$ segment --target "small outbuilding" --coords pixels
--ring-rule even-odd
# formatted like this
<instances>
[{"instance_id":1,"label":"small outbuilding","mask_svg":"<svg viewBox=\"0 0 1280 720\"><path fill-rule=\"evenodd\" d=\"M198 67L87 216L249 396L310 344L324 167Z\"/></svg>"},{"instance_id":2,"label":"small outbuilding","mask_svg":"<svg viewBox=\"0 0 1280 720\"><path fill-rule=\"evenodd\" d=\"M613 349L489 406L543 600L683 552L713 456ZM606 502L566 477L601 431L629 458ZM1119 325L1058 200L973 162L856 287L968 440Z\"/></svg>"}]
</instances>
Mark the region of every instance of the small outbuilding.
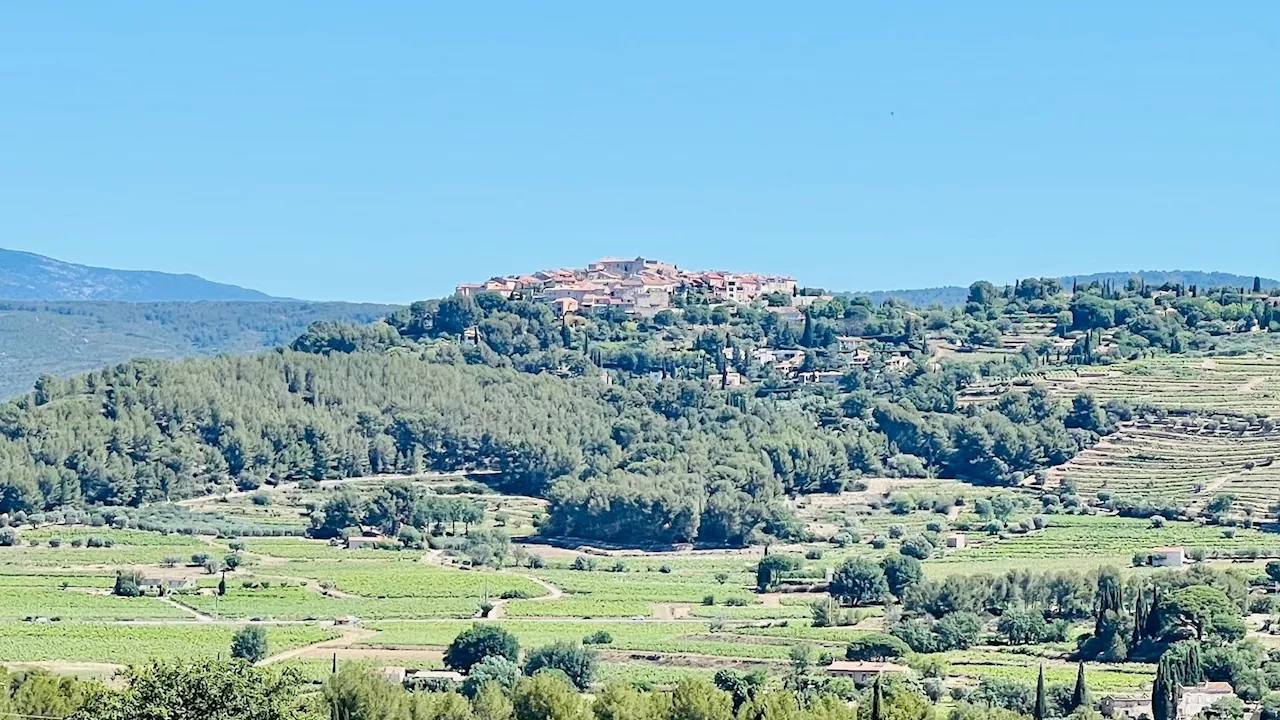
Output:
<instances>
[{"instance_id":1,"label":"small outbuilding","mask_svg":"<svg viewBox=\"0 0 1280 720\"><path fill-rule=\"evenodd\" d=\"M827 674L834 676L851 678L857 687L864 687L874 682L876 678L883 674L905 674L910 672L909 668L897 664L882 662L837 661L826 667Z\"/></svg>"},{"instance_id":2,"label":"small outbuilding","mask_svg":"<svg viewBox=\"0 0 1280 720\"><path fill-rule=\"evenodd\" d=\"M1099 710L1104 717L1120 720L1137 720L1141 717L1151 718L1153 714L1150 697L1107 697L1102 700Z\"/></svg>"},{"instance_id":3,"label":"small outbuilding","mask_svg":"<svg viewBox=\"0 0 1280 720\"><path fill-rule=\"evenodd\" d=\"M1151 550L1151 565L1154 567L1166 567L1181 568L1185 563L1185 550L1181 547L1162 547Z\"/></svg>"},{"instance_id":4,"label":"small outbuilding","mask_svg":"<svg viewBox=\"0 0 1280 720\"><path fill-rule=\"evenodd\" d=\"M953 550L963 549L967 547L967 536L963 533L956 532L954 533L950 533L946 536L945 541L946 549Z\"/></svg>"}]
</instances>

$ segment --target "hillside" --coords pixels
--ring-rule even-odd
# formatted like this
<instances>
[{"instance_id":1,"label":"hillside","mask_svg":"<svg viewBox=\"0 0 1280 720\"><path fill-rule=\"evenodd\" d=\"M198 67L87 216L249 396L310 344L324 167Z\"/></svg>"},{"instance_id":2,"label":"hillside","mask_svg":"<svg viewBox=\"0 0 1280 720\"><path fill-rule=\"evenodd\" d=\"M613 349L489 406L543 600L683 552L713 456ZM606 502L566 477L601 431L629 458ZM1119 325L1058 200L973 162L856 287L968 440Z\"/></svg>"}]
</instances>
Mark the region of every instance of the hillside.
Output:
<instances>
[{"instance_id":1,"label":"hillside","mask_svg":"<svg viewBox=\"0 0 1280 720\"><path fill-rule=\"evenodd\" d=\"M1070 288L1073 283L1084 286L1094 283L1122 286L1132 278L1139 277L1148 285L1180 284L1186 287L1193 285L1201 288L1229 287L1251 289L1255 277L1222 272L1215 272L1180 270L1142 270L1129 272L1103 272L1084 275L1066 276L1061 279L1064 286ZM1262 290L1280 287L1280 281L1268 278L1260 278Z\"/></svg>"},{"instance_id":2,"label":"hillside","mask_svg":"<svg viewBox=\"0 0 1280 720\"><path fill-rule=\"evenodd\" d=\"M174 358L225 353L247 353L288 343L312 322L324 320L368 323L395 309L389 306L339 303L272 302L129 303L119 302L66 302L56 303L0 301L0 400L27 391L42 373L67 376L138 357Z\"/></svg>"},{"instance_id":3,"label":"hillside","mask_svg":"<svg viewBox=\"0 0 1280 720\"><path fill-rule=\"evenodd\" d=\"M1148 285L1159 286L1167 283L1188 286L1195 285L1201 288L1230 287L1251 289L1254 277L1222 272L1141 270L1130 272L1124 271L1102 272L1084 275L1065 276L1059 279L1065 287L1069 288L1075 283L1081 286L1087 286L1093 283L1122 286L1132 278L1139 277ZM968 297L969 287L955 286L892 290L860 291L841 293L853 297L868 297L876 306L889 298L901 300L919 308L925 308L936 303L948 308L964 305ZM1261 278L1261 289L1280 287L1280 281L1268 278Z\"/></svg>"},{"instance_id":4,"label":"hillside","mask_svg":"<svg viewBox=\"0 0 1280 720\"><path fill-rule=\"evenodd\" d=\"M195 275L109 269L65 262L33 253L0 249L0 299L35 301L115 301L138 302L183 301L263 301L275 299L261 292L206 280Z\"/></svg>"}]
</instances>

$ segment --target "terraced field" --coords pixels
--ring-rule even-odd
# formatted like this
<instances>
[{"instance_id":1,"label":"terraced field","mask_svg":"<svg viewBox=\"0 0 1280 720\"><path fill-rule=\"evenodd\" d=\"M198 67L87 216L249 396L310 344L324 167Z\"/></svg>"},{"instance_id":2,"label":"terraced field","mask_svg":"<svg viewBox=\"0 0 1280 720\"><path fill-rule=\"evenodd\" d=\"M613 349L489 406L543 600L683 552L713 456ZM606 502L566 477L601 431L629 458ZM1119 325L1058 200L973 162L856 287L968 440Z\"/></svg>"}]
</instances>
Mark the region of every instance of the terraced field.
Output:
<instances>
[{"instance_id":1,"label":"terraced field","mask_svg":"<svg viewBox=\"0 0 1280 720\"><path fill-rule=\"evenodd\" d=\"M1087 389L1101 401L1118 399L1176 409L1259 414L1275 416L1280 415L1280 359L1268 353L1250 356L1206 357L1171 356L1121 363L1103 368L1051 371L1045 377L1051 390L1062 395L1072 395Z\"/></svg>"},{"instance_id":2,"label":"terraced field","mask_svg":"<svg viewBox=\"0 0 1280 720\"><path fill-rule=\"evenodd\" d=\"M1226 492L1238 496L1237 508L1262 516L1280 497L1280 431L1267 432L1257 428L1242 432L1200 430L1184 420L1131 424L1066 463L1049 471L1050 483L1071 482L1082 495L1091 496L1105 490L1114 495L1176 499L1193 506L1200 506L1215 495Z\"/></svg>"},{"instance_id":3,"label":"terraced field","mask_svg":"<svg viewBox=\"0 0 1280 720\"><path fill-rule=\"evenodd\" d=\"M925 565L930 576L952 572L998 572L1013 568L1040 569L1059 568L1064 569L1108 565L1123 567L1130 565L1134 554L1158 547L1175 546L1221 551L1258 550L1260 554L1280 553L1280 535L1242 528L1231 528L1229 538L1222 528L1186 522L1172 522L1155 529L1148 520L1110 516L1056 515L1048 517L1048 525L1044 530L1024 535L1016 535L950 554Z\"/></svg>"}]
</instances>

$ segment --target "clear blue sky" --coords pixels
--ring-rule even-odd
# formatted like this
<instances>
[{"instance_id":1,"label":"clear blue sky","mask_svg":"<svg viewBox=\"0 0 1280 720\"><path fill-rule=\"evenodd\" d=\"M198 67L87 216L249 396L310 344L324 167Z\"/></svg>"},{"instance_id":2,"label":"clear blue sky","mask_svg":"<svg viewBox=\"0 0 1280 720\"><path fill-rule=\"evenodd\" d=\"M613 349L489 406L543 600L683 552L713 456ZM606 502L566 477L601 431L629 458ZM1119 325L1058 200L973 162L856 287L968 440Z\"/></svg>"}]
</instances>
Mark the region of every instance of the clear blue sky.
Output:
<instances>
[{"instance_id":1,"label":"clear blue sky","mask_svg":"<svg viewBox=\"0 0 1280 720\"><path fill-rule=\"evenodd\" d=\"M842 289L917 287L1031 275L1146 268L1225 270L1280 278L1280 2L810 2L584 2L439 3L429 2L6 3L0 12L0 245L94 265L187 272L297 298L404 301L447 293L456 282L555 265L579 265L604 254L657 256L685 266L787 272L807 283Z\"/></svg>"}]
</instances>

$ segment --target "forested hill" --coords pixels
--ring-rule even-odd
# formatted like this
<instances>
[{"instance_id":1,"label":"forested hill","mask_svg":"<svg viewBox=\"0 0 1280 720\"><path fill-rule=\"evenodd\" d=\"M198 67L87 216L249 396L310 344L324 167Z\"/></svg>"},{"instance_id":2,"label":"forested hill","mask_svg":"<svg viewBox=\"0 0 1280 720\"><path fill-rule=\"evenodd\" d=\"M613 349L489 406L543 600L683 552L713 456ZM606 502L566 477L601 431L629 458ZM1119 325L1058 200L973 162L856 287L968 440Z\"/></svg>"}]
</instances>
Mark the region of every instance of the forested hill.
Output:
<instances>
[{"instance_id":1,"label":"forested hill","mask_svg":"<svg viewBox=\"0 0 1280 720\"><path fill-rule=\"evenodd\" d=\"M390 306L340 303L269 302L178 302L168 303L76 302L56 303L0 301L0 401L28 391L41 374L68 376L138 357L174 358L225 353L249 353L289 343L311 323L322 320L369 323L396 309Z\"/></svg>"},{"instance_id":2,"label":"forested hill","mask_svg":"<svg viewBox=\"0 0 1280 720\"><path fill-rule=\"evenodd\" d=\"M1074 285L1087 286L1095 283L1099 285L1123 286L1132 278L1141 278L1145 284L1153 286L1169 285L1196 286L1203 288L1230 287L1252 289L1254 277L1222 272L1188 271L1178 270L1166 271L1145 270L1130 272L1103 272L1084 275L1066 276L1059 279L1067 289ZM968 301L969 287L943 286L933 288L869 291L858 291L844 294L850 297L868 297L876 306L890 298L900 300L918 308L925 308L937 304L947 308L962 306ZM1280 287L1280 281L1260 277L1260 288L1264 290Z\"/></svg>"},{"instance_id":3,"label":"forested hill","mask_svg":"<svg viewBox=\"0 0 1280 720\"><path fill-rule=\"evenodd\" d=\"M592 346L592 336L633 332L630 320L568 327L535 302L483 299L484 313L468 298L452 298L393 313L388 325L317 324L288 349L251 356L171 361L136 361L71 380L43 378L34 392L0 408L0 511L34 513L68 504L135 504L200 494L235 483L284 482L395 472L495 470L504 488L549 499L543 533L629 543L696 541L742 543L769 536L794 537L800 530L781 500L785 494L839 491L864 476L949 476L987 484L1012 484L1046 466L1063 462L1107 432L1114 418L1086 397L1067 408L1042 391L1010 392L993 405L956 412L956 392L976 376L972 365L949 365L940 372L875 364L833 385L794 394L753 386L722 389L725 340L705 331L692 350L641 358ZM899 307L870 311L868 328L901 322ZM326 534L349 524L320 512L315 521ZM631 369L601 371L607 356ZM666 368L652 374L635 363Z\"/></svg>"},{"instance_id":4,"label":"forested hill","mask_svg":"<svg viewBox=\"0 0 1280 720\"><path fill-rule=\"evenodd\" d=\"M260 301L276 299L258 291L210 281L194 275L156 272L119 270L74 264L32 253L0 249L0 299L18 300L69 301L84 300L146 302L173 301Z\"/></svg>"},{"instance_id":5,"label":"forested hill","mask_svg":"<svg viewBox=\"0 0 1280 720\"><path fill-rule=\"evenodd\" d=\"M1124 286L1131 278L1140 278L1145 284L1153 286L1169 285L1196 286L1202 288L1212 288L1223 287L1251 289L1254 283L1255 277L1222 272L1189 271L1179 270L1165 271L1144 270L1131 272L1104 272L1085 275L1068 276L1061 278L1063 285L1069 288L1074 284L1084 286L1095 283L1116 286ZM1268 278L1258 278L1261 290L1266 290L1280 286L1280 281Z\"/></svg>"}]
</instances>

